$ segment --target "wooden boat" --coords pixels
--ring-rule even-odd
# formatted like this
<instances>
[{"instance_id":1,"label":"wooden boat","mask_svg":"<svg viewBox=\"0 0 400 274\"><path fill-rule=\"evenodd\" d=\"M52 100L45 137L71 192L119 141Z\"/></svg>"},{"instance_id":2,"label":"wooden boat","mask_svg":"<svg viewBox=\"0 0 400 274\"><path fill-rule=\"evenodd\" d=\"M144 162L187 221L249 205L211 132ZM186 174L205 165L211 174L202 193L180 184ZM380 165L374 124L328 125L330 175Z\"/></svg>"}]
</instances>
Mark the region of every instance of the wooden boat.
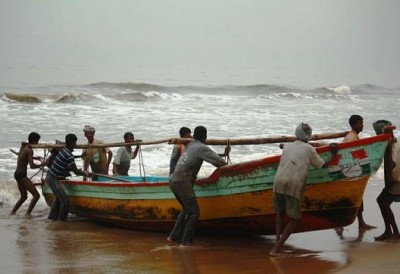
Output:
<instances>
[{"instance_id":1,"label":"wooden boat","mask_svg":"<svg viewBox=\"0 0 400 274\"><path fill-rule=\"evenodd\" d=\"M275 214L273 210L273 194L272 190L273 180L279 163L280 155L217 168L209 177L198 179L194 186L201 211L197 227L197 231L216 232L232 232L262 234L275 234ZM70 213L95 221L122 227L143 230L170 231L181 208L170 189L167 177L118 177L118 180L125 180L129 182L118 181L107 178L102 181L89 181L67 180L61 182L69 198L70 204ZM302 220L296 232L319 230L349 225L355 220L369 178L380 167L390 135L384 134L352 142L339 144L338 155L329 167L321 169L310 168L305 195L302 204ZM48 185L44 184L42 189L46 202L50 205L54 197ZM324 160L330 157L329 147L323 146L316 149Z\"/></svg>"}]
</instances>

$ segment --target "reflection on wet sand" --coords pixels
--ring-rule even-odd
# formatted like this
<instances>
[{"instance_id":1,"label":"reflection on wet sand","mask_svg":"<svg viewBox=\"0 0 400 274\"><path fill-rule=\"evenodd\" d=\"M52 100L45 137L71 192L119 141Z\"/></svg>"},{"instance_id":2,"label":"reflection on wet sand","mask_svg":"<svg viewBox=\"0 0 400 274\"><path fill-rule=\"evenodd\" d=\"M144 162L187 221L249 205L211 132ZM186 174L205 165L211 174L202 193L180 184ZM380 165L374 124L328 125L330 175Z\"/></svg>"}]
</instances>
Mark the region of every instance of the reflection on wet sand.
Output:
<instances>
[{"instance_id":1,"label":"reflection on wet sand","mask_svg":"<svg viewBox=\"0 0 400 274\"><path fill-rule=\"evenodd\" d=\"M0 208L0 264L4 273L172 273L300 273L376 273L384 271L386 273L397 273L399 269L397 255L400 251L400 244L391 242L375 242L373 237L379 235L384 226L376 204L367 202L375 198L376 192L366 196L365 214L372 223L378 225L377 229L359 231L356 223L341 230L328 230L294 234L289 238L285 248L289 256L274 258L268 256L274 242L274 236L196 235L194 247L186 248L170 247L166 241L167 233L145 232L115 228L91 223L73 216L66 222L52 222L46 220L48 208L37 211L35 218L27 219L19 215L10 217L8 208ZM394 211L397 215L400 208L394 207Z\"/></svg>"},{"instance_id":2,"label":"reflection on wet sand","mask_svg":"<svg viewBox=\"0 0 400 274\"><path fill-rule=\"evenodd\" d=\"M187 248L172 247L167 245L164 233L142 232L108 227L73 218L66 222L54 222L48 221L43 217L28 219L20 218L12 219L7 229L15 229L14 238L14 251L3 248L16 262L9 273L21 272L20 267L27 273L121 273L228 273L294 273L309 273L310 268L321 274L338 268L340 262L326 258L322 258L319 253L310 252L293 254L291 257L270 259L268 252L274 242L271 237L249 237L209 236L201 235L197 237L196 246ZM299 250L291 246L287 246L295 250Z\"/></svg>"}]
</instances>

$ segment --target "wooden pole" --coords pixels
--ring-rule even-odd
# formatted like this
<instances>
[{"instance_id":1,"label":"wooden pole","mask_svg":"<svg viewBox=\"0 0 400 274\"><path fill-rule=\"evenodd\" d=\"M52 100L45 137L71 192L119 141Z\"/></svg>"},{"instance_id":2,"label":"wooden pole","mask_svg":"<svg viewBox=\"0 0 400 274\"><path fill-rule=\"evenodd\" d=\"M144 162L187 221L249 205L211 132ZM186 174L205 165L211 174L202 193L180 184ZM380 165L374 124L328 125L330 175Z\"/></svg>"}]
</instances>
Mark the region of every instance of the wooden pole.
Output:
<instances>
[{"instance_id":1,"label":"wooden pole","mask_svg":"<svg viewBox=\"0 0 400 274\"><path fill-rule=\"evenodd\" d=\"M296 137L292 136L281 136L279 137L258 138L240 139L207 139L205 144L210 145L255 145L260 144L277 143L292 142L296 140ZM344 132L333 133L319 134L315 134L311 136L310 141L320 140L325 139L332 139L344 137L348 132ZM185 144L189 143L192 139L182 138L173 138L169 140L169 144Z\"/></svg>"},{"instance_id":2,"label":"wooden pole","mask_svg":"<svg viewBox=\"0 0 400 274\"><path fill-rule=\"evenodd\" d=\"M133 145L131 146L138 145L152 145L164 143L168 143L170 139L164 139L162 140L149 141L145 142L141 141L137 141L129 143L122 142L118 143L95 144L78 144L73 148L83 149L94 148L115 147L119 147L129 145ZM33 148L60 148L65 147L65 143L59 144L46 144L42 143L44 144L29 145Z\"/></svg>"},{"instance_id":3,"label":"wooden pole","mask_svg":"<svg viewBox=\"0 0 400 274\"><path fill-rule=\"evenodd\" d=\"M255 145L260 144L279 143L292 142L296 140L296 137L292 136L281 136L277 137L256 138L238 139L207 139L205 143L208 145L227 145L228 143L231 145ZM185 144L189 143L192 139L184 138L171 138L169 139L164 139L152 141L137 141L130 143L117 143L95 144L78 144L73 148L83 149L94 148L115 147L119 147L129 145L152 145L165 143L168 144ZM332 139L344 137L348 132L348 131L344 132L332 133L319 134L315 134L311 136L310 141L320 140L325 139ZM38 144L30 146L33 148L61 148L65 146L65 144Z\"/></svg>"}]
</instances>

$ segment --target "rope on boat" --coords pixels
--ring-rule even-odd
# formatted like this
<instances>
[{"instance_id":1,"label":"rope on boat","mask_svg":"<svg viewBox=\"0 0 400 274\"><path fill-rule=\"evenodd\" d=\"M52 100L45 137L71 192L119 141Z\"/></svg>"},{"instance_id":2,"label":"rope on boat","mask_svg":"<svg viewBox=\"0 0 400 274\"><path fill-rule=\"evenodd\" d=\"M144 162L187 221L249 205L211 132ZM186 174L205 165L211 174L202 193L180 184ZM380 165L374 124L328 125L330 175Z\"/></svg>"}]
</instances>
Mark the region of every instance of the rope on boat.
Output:
<instances>
[{"instance_id":1,"label":"rope on boat","mask_svg":"<svg viewBox=\"0 0 400 274\"><path fill-rule=\"evenodd\" d=\"M232 162L230 158L230 150L227 151L229 152L225 155L225 159L228 164L232 164ZM228 137L227 142L227 147L230 147L230 140Z\"/></svg>"},{"instance_id":2,"label":"rope on boat","mask_svg":"<svg viewBox=\"0 0 400 274\"><path fill-rule=\"evenodd\" d=\"M145 181L146 176L144 164L142 151L142 147L143 146L139 145L139 168L140 176L145 179L143 180ZM143 176L142 173L142 169L143 171Z\"/></svg>"},{"instance_id":3,"label":"rope on boat","mask_svg":"<svg viewBox=\"0 0 400 274\"><path fill-rule=\"evenodd\" d=\"M29 179L31 180L38 174L42 171L44 172L44 168L42 167L40 168L39 169L34 175L32 175Z\"/></svg>"},{"instance_id":4,"label":"rope on boat","mask_svg":"<svg viewBox=\"0 0 400 274\"><path fill-rule=\"evenodd\" d=\"M47 153L48 151L45 147L44 149L44 159L47 163ZM45 172L44 168L40 168L42 169L42 172L41 179L44 179L44 172Z\"/></svg>"}]
</instances>

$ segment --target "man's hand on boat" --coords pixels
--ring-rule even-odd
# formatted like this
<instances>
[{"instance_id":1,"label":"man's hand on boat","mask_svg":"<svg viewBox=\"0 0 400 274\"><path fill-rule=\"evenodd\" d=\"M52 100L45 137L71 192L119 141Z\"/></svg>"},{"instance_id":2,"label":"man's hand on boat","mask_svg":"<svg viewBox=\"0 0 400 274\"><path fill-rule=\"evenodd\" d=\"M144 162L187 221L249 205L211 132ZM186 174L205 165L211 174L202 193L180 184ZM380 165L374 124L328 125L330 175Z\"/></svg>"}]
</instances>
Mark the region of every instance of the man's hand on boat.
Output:
<instances>
[{"instance_id":1,"label":"man's hand on boat","mask_svg":"<svg viewBox=\"0 0 400 274\"><path fill-rule=\"evenodd\" d=\"M329 143L330 150L332 153L332 154L336 155L338 151L338 144L336 143L331 143L330 145Z\"/></svg>"},{"instance_id":2,"label":"man's hand on boat","mask_svg":"<svg viewBox=\"0 0 400 274\"><path fill-rule=\"evenodd\" d=\"M79 172L80 170L81 174L79 174L83 176L83 180L86 181L88 177L93 177L93 174L92 173L85 170L80 169Z\"/></svg>"},{"instance_id":3,"label":"man's hand on boat","mask_svg":"<svg viewBox=\"0 0 400 274\"><path fill-rule=\"evenodd\" d=\"M333 143L329 144L329 145L331 153L331 158L329 160L325 161L325 162L322 167L327 167L331 162L331 161L335 159L338 151L338 144L336 143Z\"/></svg>"}]
</instances>

